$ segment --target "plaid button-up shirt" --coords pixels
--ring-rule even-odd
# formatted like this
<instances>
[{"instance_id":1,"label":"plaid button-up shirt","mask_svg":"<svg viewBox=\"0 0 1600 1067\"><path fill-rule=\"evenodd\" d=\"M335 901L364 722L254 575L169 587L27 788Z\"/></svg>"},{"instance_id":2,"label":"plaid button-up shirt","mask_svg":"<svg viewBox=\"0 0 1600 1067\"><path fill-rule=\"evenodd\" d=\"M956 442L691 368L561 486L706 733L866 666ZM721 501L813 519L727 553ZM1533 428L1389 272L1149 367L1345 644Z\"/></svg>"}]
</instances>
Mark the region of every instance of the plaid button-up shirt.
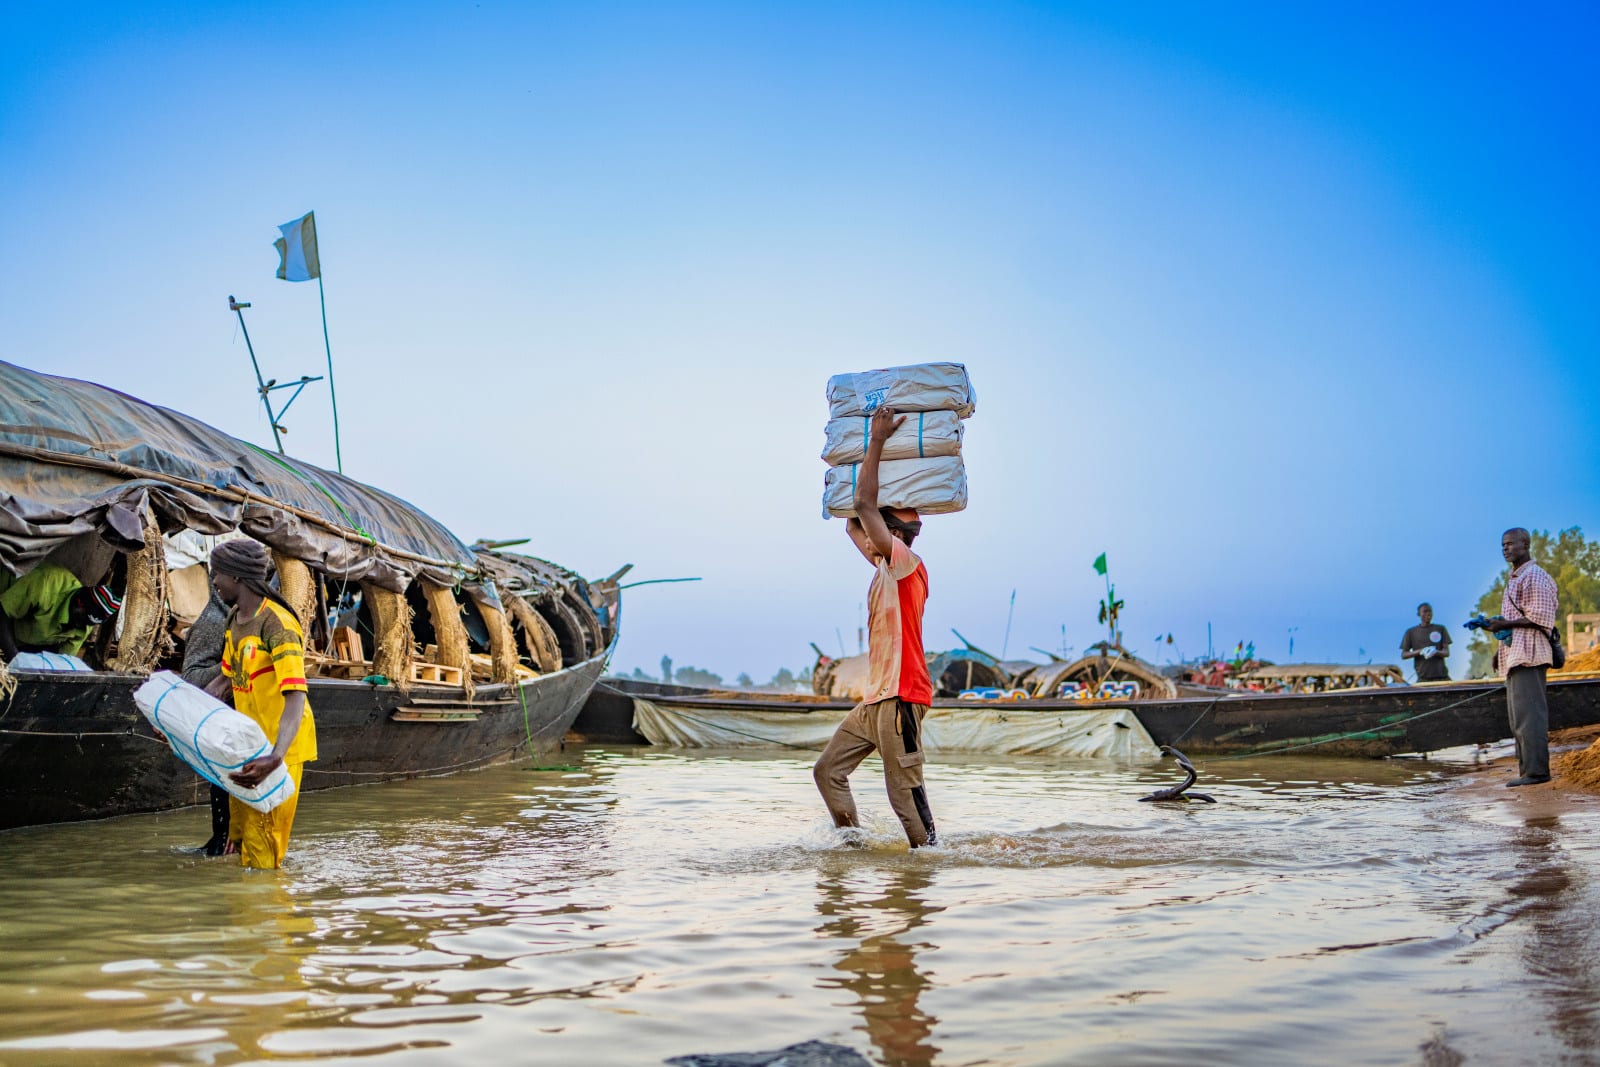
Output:
<instances>
[{"instance_id":1,"label":"plaid button-up shirt","mask_svg":"<svg viewBox=\"0 0 1600 1067\"><path fill-rule=\"evenodd\" d=\"M1528 618L1545 628L1543 632L1530 627L1513 627L1511 642L1497 651L1497 667L1502 676L1514 667L1548 665L1552 662L1551 644L1546 633L1555 625L1558 607L1556 584L1543 569L1530 560L1515 570L1509 579L1503 596L1501 613L1506 619Z\"/></svg>"}]
</instances>

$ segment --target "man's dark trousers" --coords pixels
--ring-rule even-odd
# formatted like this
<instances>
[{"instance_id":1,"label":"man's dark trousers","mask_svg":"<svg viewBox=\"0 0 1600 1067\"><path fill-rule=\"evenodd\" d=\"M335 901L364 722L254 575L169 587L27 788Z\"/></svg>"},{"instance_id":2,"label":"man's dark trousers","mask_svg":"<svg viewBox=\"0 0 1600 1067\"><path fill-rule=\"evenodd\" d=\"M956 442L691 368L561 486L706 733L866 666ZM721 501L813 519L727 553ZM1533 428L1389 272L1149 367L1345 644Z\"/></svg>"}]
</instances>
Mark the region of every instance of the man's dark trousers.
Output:
<instances>
[{"instance_id":1,"label":"man's dark trousers","mask_svg":"<svg viewBox=\"0 0 1600 1067\"><path fill-rule=\"evenodd\" d=\"M1546 665L1513 667L1508 671L1506 683L1509 721L1516 744L1520 777L1549 778L1548 727L1548 712L1546 694Z\"/></svg>"}]
</instances>

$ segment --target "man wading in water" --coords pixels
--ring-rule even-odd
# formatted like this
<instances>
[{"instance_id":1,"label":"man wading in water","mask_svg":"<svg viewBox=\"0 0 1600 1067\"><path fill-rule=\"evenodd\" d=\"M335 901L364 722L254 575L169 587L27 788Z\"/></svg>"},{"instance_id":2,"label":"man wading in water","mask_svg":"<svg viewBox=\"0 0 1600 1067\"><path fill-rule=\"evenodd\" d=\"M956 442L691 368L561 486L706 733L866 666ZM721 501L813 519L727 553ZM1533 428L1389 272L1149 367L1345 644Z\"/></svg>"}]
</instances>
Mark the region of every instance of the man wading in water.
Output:
<instances>
[{"instance_id":1,"label":"man wading in water","mask_svg":"<svg viewBox=\"0 0 1600 1067\"><path fill-rule=\"evenodd\" d=\"M927 569L909 547L922 526L914 510L878 508L879 466L884 444L905 418L884 407L872 415L866 453L859 469L854 505L857 517L847 521L847 532L863 556L878 569L868 593L870 678L864 700L848 713L814 767L813 776L837 827L858 827L859 821L848 778L863 759L877 749L882 759L889 801L913 848L935 844L935 828L923 781L924 754L919 731L933 692L923 650L922 623L928 588Z\"/></svg>"},{"instance_id":2,"label":"man wading in water","mask_svg":"<svg viewBox=\"0 0 1600 1067\"><path fill-rule=\"evenodd\" d=\"M255 787L281 764L295 784L295 793L270 811L262 813L234 798L230 802L229 836L240 853L243 866L260 869L278 869L285 859L300 793L303 764L317 759L317 741L312 711L308 704L302 629L292 609L268 583L272 563L265 547L249 538L242 538L217 544L210 556L213 589L224 604L232 606L226 620L220 675L206 689L220 700L231 690L234 708L257 722L274 747L268 754L250 761L228 776L240 786Z\"/></svg>"}]
</instances>

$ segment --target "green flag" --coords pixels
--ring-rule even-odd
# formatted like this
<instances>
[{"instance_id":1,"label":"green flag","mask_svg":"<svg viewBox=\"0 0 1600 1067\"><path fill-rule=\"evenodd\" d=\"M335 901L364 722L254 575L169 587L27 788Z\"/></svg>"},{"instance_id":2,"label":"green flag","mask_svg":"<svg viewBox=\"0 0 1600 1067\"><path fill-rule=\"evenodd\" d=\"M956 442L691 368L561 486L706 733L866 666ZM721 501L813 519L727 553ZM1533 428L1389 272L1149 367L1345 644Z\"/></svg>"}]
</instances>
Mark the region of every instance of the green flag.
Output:
<instances>
[{"instance_id":1,"label":"green flag","mask_svg":"<svg viewBox=\"0 0 1600 1067\"><path fill-rule=\"evenodd\" d=\"M1107 560L1106 553L1102 552L1093 562L1093 567L1098 574L1103 576L1107 574Z\"/></svg>"}]
</instances>

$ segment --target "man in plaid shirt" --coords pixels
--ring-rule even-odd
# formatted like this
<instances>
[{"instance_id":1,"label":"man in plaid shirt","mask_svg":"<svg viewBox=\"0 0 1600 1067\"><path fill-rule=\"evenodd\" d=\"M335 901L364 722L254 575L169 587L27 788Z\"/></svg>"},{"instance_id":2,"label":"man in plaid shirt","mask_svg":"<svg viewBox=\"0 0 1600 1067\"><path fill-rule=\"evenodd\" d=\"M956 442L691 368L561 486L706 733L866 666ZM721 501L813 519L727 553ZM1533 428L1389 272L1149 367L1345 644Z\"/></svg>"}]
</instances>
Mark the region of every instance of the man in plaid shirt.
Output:
<instances>
[{"instance_id":1,"label":"man in plaid shirt","mask_svg":"<svg viewBox=\"0 0 1600 1067\"><path fill-rule=\"evenodd\" d=\"M1505 676L1510 725L1516 742L1519 776L1506 784L1511 787L1549 782L1548 719L1545 678L1553 659L1549 633L1555 625L1558 605L1556 585L1549 575L1531 559L1529 531L1515 527L1502 535L1502 554L1511 568L1502 601L1502 614L1484 624L1503 643L1496 655L1496 669Z\"/></svg>"}]
</instances>

